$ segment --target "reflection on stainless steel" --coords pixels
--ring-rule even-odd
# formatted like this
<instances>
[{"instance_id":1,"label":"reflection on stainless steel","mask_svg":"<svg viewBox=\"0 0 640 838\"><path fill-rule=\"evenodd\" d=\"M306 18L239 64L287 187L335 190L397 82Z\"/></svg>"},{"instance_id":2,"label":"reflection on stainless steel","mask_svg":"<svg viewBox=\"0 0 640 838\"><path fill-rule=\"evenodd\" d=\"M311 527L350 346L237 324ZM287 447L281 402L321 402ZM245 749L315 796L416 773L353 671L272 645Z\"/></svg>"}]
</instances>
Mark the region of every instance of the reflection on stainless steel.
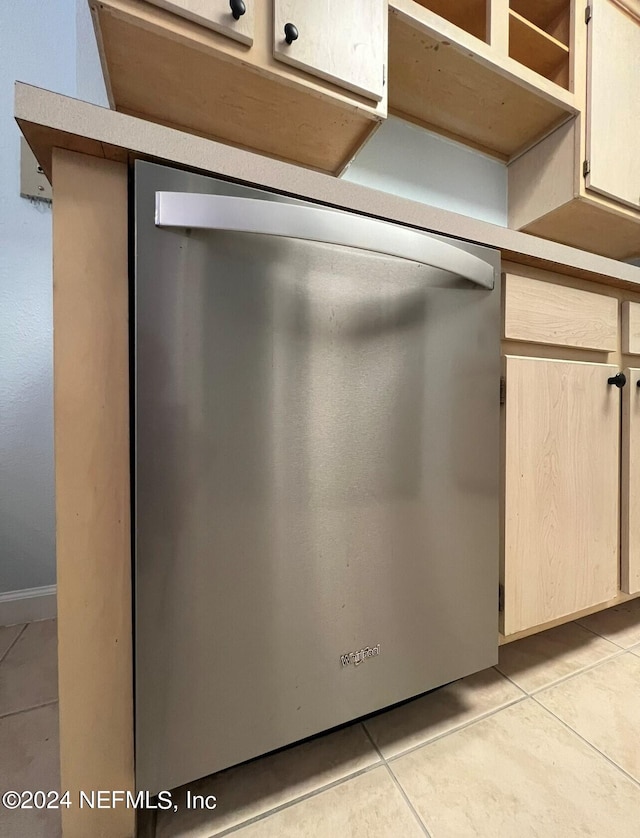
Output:
<instances>
[{"instance_id":1,"label":"reflection on stainless steel","mask_svg":"<svg viewBox=\"0 0 640 838\"><path fill-rule=\"evenodd\" d=\"M259 196L256 191L147 164L136 164L135 394L136 646L136 768L138 787L155 791L186 782L389 705L494 663L497 656L499 289L487 290L444 271L359 249L253 233L156 228L153 221L156 190ZM343 665L343 656L353 653L363 665Z\"/></svg>"}]
</instances>

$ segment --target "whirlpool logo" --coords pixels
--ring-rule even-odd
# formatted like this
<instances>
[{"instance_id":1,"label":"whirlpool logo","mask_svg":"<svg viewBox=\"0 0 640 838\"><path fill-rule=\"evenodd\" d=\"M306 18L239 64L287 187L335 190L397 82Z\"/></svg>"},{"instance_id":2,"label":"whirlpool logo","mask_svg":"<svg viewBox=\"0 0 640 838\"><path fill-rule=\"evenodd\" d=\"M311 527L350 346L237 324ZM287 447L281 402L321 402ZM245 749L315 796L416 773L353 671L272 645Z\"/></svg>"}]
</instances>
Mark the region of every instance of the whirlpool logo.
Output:
<instances>
[{"instance_id":1,"label":"whirlpool logo","mask_svg":"<svg viewBox=\"0 0 640 838\"><path fill-rule=\"evenodd\" d=\"M340 663L343 668L351 665L358 666L364 661L371 658L376 657L380 654L380 643L375 646L371 647L368 646L356 651L349 652L340 656Z\"/></svg>"}]
</instances>

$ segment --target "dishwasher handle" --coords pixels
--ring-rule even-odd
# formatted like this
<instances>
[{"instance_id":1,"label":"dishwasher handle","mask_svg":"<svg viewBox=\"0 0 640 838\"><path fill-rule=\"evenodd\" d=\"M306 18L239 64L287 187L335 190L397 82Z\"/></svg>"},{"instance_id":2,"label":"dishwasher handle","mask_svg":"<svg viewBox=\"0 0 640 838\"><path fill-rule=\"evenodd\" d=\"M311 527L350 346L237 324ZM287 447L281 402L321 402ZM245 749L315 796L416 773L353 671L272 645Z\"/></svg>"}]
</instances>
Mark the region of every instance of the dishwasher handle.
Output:
<instances>
[{"instance_id":1,"label":"dishwasher handle","mask_svg":"<svg viewBox=\"0 0 640 838\"><path fill-rule=\"evenodd\" d=\"M405 259L452 273L487 289L493 289L495 281L493 265L456 246L429 236L422 232L354 214L318 207L312 207L257 199L195 193L157 191L156 196L155 225L162 228L186 228L219 230L273 235L357 248Z\"/></svg>"}]
</instances>

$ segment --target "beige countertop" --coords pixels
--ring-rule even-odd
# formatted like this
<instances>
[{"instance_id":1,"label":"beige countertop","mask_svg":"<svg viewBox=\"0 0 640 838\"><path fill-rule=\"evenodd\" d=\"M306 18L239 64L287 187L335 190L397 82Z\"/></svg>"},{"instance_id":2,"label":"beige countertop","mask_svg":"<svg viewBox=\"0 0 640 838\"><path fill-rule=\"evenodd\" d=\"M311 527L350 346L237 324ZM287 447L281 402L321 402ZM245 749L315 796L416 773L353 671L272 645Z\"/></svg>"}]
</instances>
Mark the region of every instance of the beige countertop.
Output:
<instances>
[{"instance_id":1,"label":"beige countertop","mask_svg":"<svg viewBox=\"0 0 640 838\"><path fill-rule=\"evenodd\" d=\"M57 147L124 162L134 159L148 159L267 188L285 194L344 209L497 248L506 259L587 279L627 287L640 288L640 267L634 266L366 187L153 123L22 83L15 82L15 118L46 174L50 177L52 148Z\"/></svg>"}]
</instances>

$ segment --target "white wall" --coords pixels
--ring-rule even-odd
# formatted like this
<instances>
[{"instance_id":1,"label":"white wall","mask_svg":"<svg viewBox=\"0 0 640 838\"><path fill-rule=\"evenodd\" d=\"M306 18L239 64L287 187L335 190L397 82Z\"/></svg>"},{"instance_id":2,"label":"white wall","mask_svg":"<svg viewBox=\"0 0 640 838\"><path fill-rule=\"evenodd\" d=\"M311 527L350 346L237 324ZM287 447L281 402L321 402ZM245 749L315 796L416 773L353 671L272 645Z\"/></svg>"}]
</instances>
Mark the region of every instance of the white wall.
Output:
<instances>
[{"instance_id":1,"label":"white wall","mask_svg":"<svg viewBox=\"0 0 640 838\"><path fill-rule=\"evenodd\" d=\"M75 0L1 0L0 11L0 431L0 592L50 585L55 582L55 559L53 482L51 212L47 205L31 203L19 196L19 132L13 118L13 84L18 79L72 95L76 92L75 25Z\"/></svg>"},{"instance_id":2,"label":"white wall","mask_svg":"<svg viewBox=\"0 0 640 838\"><path fill-rule=\"evenodd\" d=\"M5 592L44 587L55 584L55 522L53 452L51 210L47 204L27 201L19 196L19 131L13 117L13 85L18 80L108 106L87 0L0 0L0 223L0 600Z\"/></svg>"},{"instance_id":3,"label":"white wall","mask_svg":"<svg viewBox=\"0 0 640 838\"><path fill-rule=\"evenodd\" d=\"M455 212L488 221L501 226L507 226L507 171L504 163L394 117L385 121L355 158L343 176L347 180Z\"/></svg>"}]
</instances>

